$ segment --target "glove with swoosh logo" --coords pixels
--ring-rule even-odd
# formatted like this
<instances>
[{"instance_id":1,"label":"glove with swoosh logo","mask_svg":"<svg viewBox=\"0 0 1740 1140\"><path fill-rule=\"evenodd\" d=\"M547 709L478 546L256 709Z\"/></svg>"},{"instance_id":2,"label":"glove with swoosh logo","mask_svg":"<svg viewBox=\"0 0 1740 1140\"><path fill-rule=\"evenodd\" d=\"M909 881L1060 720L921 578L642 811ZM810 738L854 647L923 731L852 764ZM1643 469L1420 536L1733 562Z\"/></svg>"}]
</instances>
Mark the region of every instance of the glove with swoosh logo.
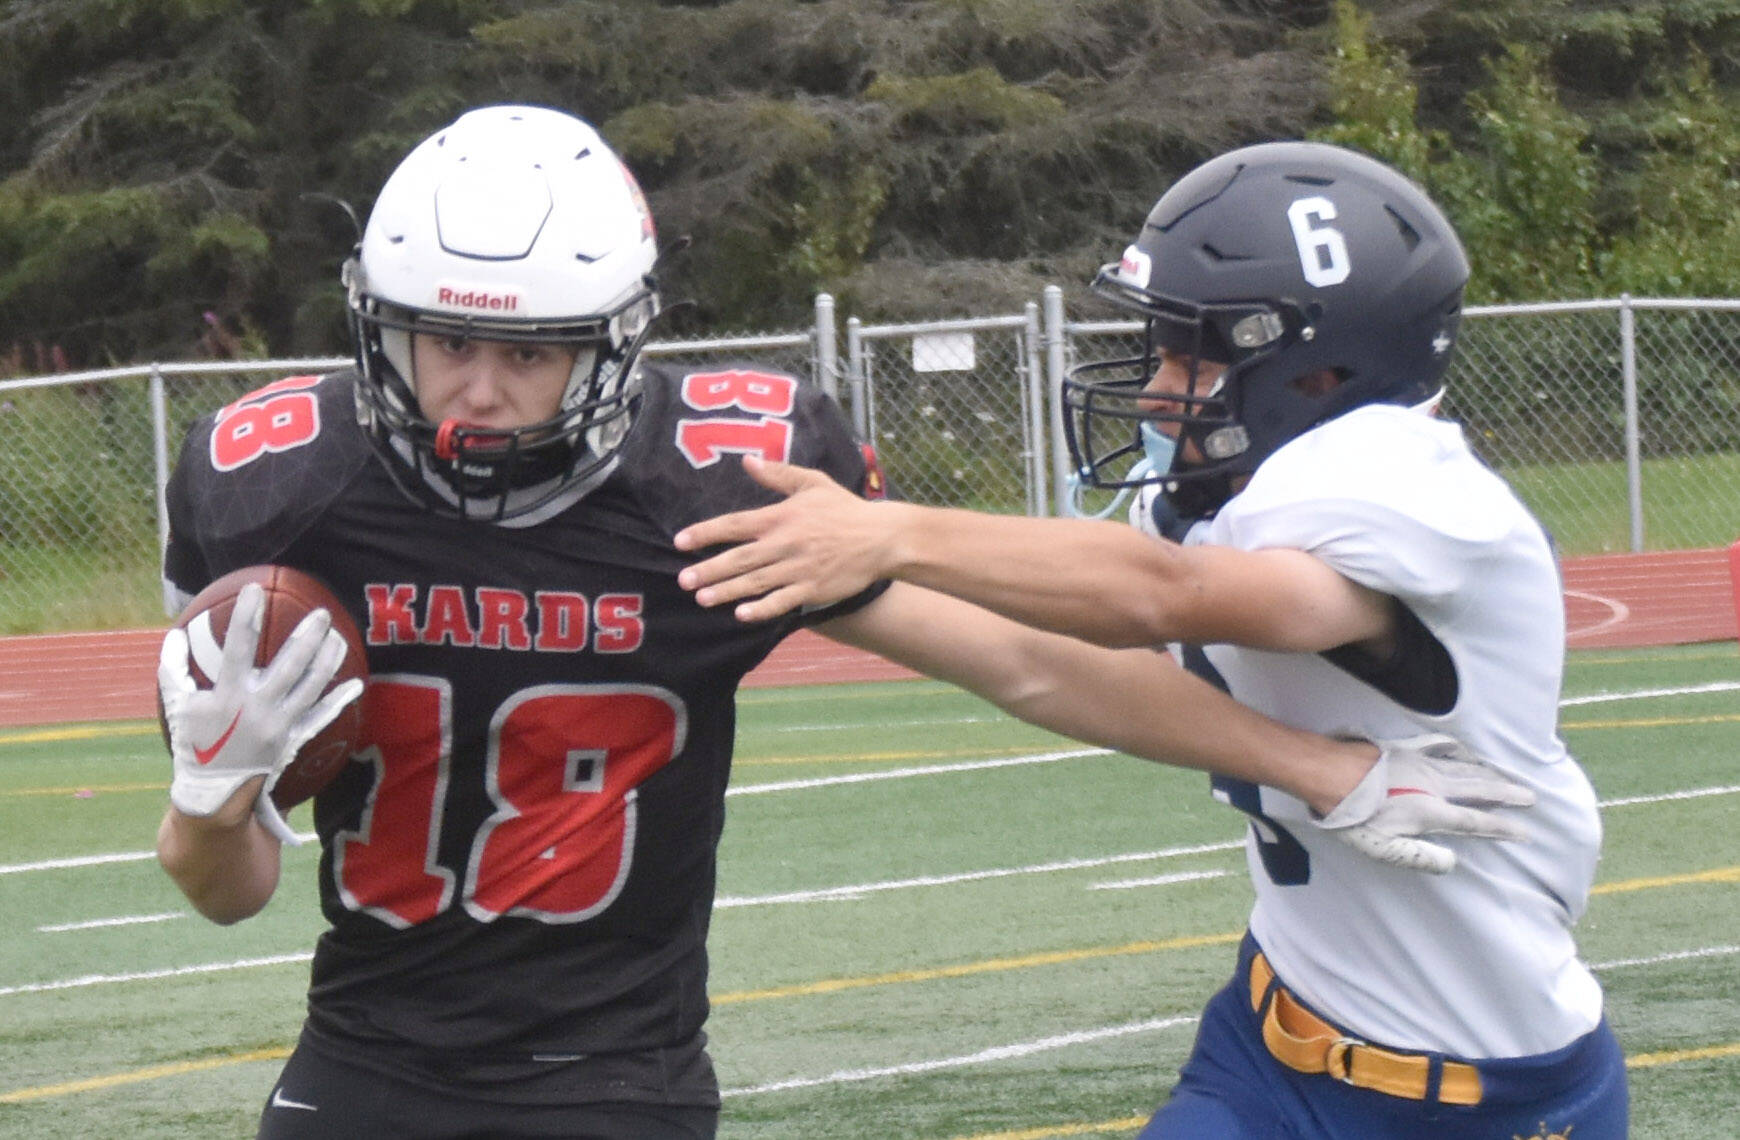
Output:
<instances>
[{"instance_id":1,"label":"glove with swoosh logo","mask_svg":"<svg viewBox=\"0 0 1740 1140\"><path fill-rule=\"evenodd\" d=\"M324 609L312 611L295 627L268 665L254 666L261 629L265 595L258 584L250 583L237 594L211 688L201 688L189 670L189 632L178 627L168 631L160 653L158 683L173 761L170 801L183 814L203 818L213 816L249 780L266 777L253 808L267 830L285 843L300 843L267 794L276 778L306 744L362 693L363 682L354 678L321 695L345 659L346 644Z\"/></svg>"},{"instance_id":2,"label":"glove with swoosh logo","mask_svg":"<svg viewBox=\"0 0 1740 1140\"><path fill-rule=\"evenodd\" d=\"M1381 756L1357 786L1316 824L1370 858L1399 868L1443 874L1455 869L1456 855L1448 846L1420 838L1427 833L1526 842L1528 832L1518 821L1480 809L1533 806L1535 795L1531 789L1485 761L1449 735L1431 734L1376 743Z\"/></svg>"}]
</instances>

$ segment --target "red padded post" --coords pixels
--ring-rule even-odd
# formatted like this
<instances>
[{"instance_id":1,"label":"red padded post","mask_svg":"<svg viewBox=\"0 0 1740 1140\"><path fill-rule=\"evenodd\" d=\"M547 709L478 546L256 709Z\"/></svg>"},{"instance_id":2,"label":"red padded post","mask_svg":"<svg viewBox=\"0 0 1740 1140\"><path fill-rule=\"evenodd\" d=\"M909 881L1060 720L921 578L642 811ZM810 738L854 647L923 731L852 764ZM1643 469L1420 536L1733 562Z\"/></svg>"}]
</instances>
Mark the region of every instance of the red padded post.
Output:
<instances>
[{"instance_id":1,"label":"red padded post","mask_svg":"<svg viewBox=\"0 0 1740 1140\"><path fill-rule=\"evenodd\" d=\"M1740 624L1740 541L1736 541L1729 549L1729 559L1734 591L1734 600L1736 612L1737 624Z\"/></svg>"}]
</instances>

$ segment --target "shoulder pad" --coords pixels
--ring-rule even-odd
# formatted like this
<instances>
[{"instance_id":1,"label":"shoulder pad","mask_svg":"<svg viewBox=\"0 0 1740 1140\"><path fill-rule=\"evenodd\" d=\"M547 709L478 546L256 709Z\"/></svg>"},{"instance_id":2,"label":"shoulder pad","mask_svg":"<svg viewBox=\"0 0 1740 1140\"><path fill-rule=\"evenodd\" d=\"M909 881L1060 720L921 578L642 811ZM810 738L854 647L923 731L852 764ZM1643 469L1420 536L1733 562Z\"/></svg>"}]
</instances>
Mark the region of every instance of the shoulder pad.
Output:
<instances>
[{"instance_id":1,"label":"shoulder pad","mask_svg":"<svg viewBox=\"0 0 1740 1140\"><path fill-rule=\"evenodd\" d=\"M623 476L636 485L638 497L669 533L713 515L771 503L777 496L751 480L740 465L745 454L821 469L856 493L865 491L866 461L838 404L815 386L783 372L746 365L697 367L658 362L642 365L642 403L631 438L624 448Z\"/></svg>"},{"instance_id":2,"label":"shoulder pad","mask_svg":"<svg viewBox=\"0 0 1740 1140\"><path fill-rule=\"evenodd\" d=\"M373 455L356 419L352 371L323 375L289 377L266 385L201 418L189 430L167 492L171 534L168 566L200 564L208 580L240 566L272 561L324 511ZM177 580L174 585L192 593L205 583ZM198 557L175 548L191 544Z\"/></svg>"}]
</instances>

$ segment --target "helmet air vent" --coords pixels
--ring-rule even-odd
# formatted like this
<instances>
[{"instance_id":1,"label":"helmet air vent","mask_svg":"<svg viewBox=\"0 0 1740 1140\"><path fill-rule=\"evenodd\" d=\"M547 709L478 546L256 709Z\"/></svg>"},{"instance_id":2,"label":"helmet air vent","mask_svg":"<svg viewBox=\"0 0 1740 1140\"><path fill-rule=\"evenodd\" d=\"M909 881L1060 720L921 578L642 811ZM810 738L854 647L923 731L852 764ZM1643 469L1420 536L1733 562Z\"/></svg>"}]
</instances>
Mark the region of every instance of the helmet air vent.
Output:
<instances>
[{"instance_id":1,"label":"helmet air vent","mask_svg":"<svg viewBox=\"0 0 1740 1140\"><path fill-rule=\"evenodd\" d=\"M1386 205L1385 210L1395 224L1400 235L1407 248L1411 251L1421 243L1422 237L1418 230L1392 208Z\"/></svg>"}]
</instances>

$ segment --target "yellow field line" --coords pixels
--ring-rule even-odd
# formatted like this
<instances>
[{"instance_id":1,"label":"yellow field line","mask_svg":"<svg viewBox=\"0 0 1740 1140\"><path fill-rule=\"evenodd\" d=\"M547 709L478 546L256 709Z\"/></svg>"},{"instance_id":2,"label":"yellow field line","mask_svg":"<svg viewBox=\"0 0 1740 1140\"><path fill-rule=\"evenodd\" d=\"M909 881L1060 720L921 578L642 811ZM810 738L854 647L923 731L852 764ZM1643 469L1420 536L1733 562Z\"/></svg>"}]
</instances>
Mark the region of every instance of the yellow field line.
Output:
<instances>
[{"instance_id":1,"label":"yellow field line","mask_svg":"<svg viewBox=\"0 0 1740 1140\"><path fill-rule=\"evenodd\" d=\"M1704 883L1731 883L1740 882L1740 866L1728 867L1674 875L1636 878L1595 885L1591 891L1591 895L1604 895L1659 888Z\"/></svg>"},{"instance_id":2,"label":"yellow field line","mask_svg":"<svg viewBox=\"0 0 1740 1140\"><path fill-rule=\"evenodd\" d=\"M1697 717L1655 718L1562 722L1560 726L1562 730L1585 729L1640 728L1664 727L1739 722L1740 714L1729 714Z\"/></svg>"},{"instance_id":3,"label":"yellow field line","mask_svg":"<svg viewBox=\"0 0 1740 1140\"><path fill-rule=\"evenodd\" d=\"M1188 936L1156 941L1138 941L1117 946L1095 947L1006 958L921 970L902 971L852 978L825 979L817 982L716 995L711 1000L714 1005L734 1004L767 999L817 995L884 985L913 983L1122 956L1237 943L1243 934L1234 933Z\"/></svg>"},{"instance_id":4,"label":"yellow field line","mask_svg":"<svg viewBox=\"0 0 1740 1140\"><path fill-rule=\"evenodd\" d=\"M1146 1115L1102 1122L1061 1125L981 1134L971 1137L958 1138L961 1140L1051 1140L1059 1138L1117 1132L1128 1132L1142 1127L1149 1119Z\"/></svg>"},{"instance_id":5,"label":"yellow field line","mask_svg":"<svg viewBox=\"0 0 1740 1140\"><path fill-rule=\"evenodd\" d=\"M848 692L827 692L826 701L878 699L887 700L918 696L968 695L962 690L949 684L924 678L901 678L884 681L851 683L869 686L900 686L886 692L870 689ZM814 686L797 685L771 689L740 689L737 701L738 707L798 703L816 700Z\"/></svg>"},{"instance_id":6,"label":"yellow field line","mask_svg":"<svg viewBox=\"0 0 1740 1140\"><path fill-rule=\"evenodd\" d=\"M162 1078L182 1075L261 1060L282 1060L289 1057L291 1049L280 1047L195 1061L162 1065L121 1073L46 1086L23 1089L0 1095L0 1103L16 1103L123 1086Z\"/></svg>"},{"instance_id":7,"label":"yellow field line","mask_svg":"<svg viewBox=\"0 0 1740 1140\"><path fill-rule=\"evenodd\" d=\"M1717 651L1676 654L1672 653L1601 657L1591 656L1569 656L1569 663L1576 665L1620 665L1640 663L1694 661L1721 659L1733 659L1740 656L1740 646L1729 646ZM1597 651L1575 651L1592 653Z\"/></svg>"},{"instance_id":8,"label":"yellow field line","mask_svg":"<svg viewBox=\"0 0 1740 1140\"><path fill-rule=\"evenodd\" d=\"M77 795L81 793L111 793L168 790L168 781L119 784L97 784L77 786L14 789L0 791L0 798L59 796Z\"/></svg>"},{"instance_id":9,"label":"yellow field line","mask_svg":"<svg viewBox=\"0 0 1740 1140\"><path fill-rule=\"evenodd\" d=\"M1697 1060L1714 1059L1740 1056L1740 1042L1723 1045L1639 1054L1626 1059L1627 1069L1642 1069Z\"/></svg>"},{"instance_id":10,"label":"yellow field line","mask_svg":"<svg viewBox=\"0 0 1740 1140\"><path fill-rule=\"evenodd\" d=\"M735 767L783 766L806 764L837 763L908 762L930 759L956 759L960 758L1006 756L1025 747L1046 748L1046 743L1027 745L1018 744L966 749L910 751L861 752L846 754L786 756L782 757L738 757L733 763Z\"/></svg>"},{"instance_id":11,"label":"yellow field line","mask_svg":"<svg viewBox=\"0 0 1740 1140\"><path fill-rule=\"evenodd\" d=\"M117 722L113 724L49 728L0 733L0 745L15 744L48 743L105 738L121 736L155 735L161 731L154 722L139 721L135 722Z\"/></svg>"}]
</instances>

